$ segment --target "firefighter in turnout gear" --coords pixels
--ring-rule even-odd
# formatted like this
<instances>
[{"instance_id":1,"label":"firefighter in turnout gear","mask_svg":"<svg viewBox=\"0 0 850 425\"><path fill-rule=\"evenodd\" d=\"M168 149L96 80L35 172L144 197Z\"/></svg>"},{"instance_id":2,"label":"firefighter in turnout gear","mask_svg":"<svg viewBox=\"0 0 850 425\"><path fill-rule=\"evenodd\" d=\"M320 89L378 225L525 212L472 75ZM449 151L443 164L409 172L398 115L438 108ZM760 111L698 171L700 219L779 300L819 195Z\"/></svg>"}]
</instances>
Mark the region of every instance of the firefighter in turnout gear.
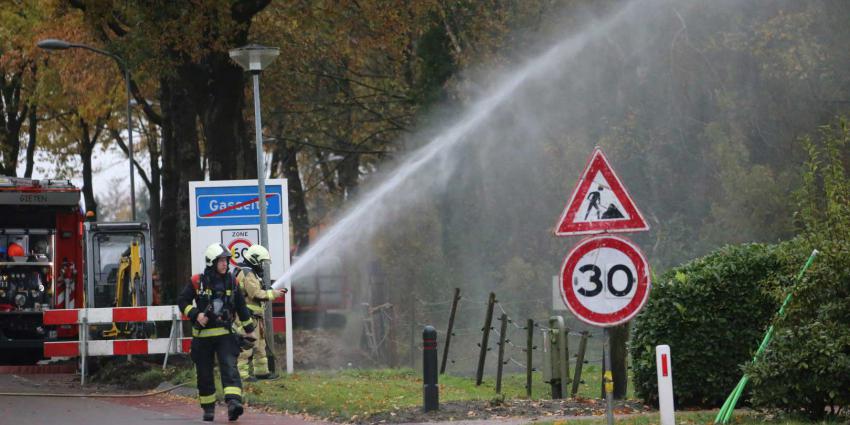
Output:
<instances>
[{"instance_id":1,"label":"firefighter in turnout gear","mask_svg":"<svg viewBox=\"0 0 850 425\"><path fill-rule=\"evenodd\" d=\"M259 334L253 347L243 348L238 359L238 367L241 378L248 382L253 382L259 379L270 379L275 377L270 372L266 353L264 317L265 307L265 302L270 302L286 293L285 289L276 290L263 287L263 267L264 263L270 262L270 255L266 248L258 244L254 244L247 249L244 254L244 260L234 272L241 291L245 298L247 306L251 313ZM249 373L253 366L253 376Z\"/></svg>"},{"instance_id":2,"label":"firefighter in turnout gear","mask_svg":"<svg viewBox=\"0 0 850 425\"><path fill-rule=\"evenodd\" d=\"M212 244L205 251L205 269L203 274L195 275L178 297L179 308L191 320L193 327L192 332L191 357L196 366L199 400L204 412L203 421L214 421L216 391L213 372L216 356L220 370L221 379L229 420L234 421L243 413L241 381L237 368L237 357L239 353L239 343L233 329L233 324L236 319L240 321L248 337L255 337L254 330L255 326L242 294L228 269L231 254L222 244Z\"/></svg>"}]
</instances>

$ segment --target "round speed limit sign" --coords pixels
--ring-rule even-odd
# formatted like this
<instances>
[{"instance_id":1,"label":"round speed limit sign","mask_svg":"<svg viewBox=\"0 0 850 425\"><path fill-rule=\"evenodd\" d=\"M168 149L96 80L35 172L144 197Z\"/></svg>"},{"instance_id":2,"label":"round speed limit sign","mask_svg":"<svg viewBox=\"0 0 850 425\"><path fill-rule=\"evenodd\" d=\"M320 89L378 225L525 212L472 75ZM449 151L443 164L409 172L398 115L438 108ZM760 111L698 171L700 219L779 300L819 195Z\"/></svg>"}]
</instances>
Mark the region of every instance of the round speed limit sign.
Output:
<instances>
[{"instance_id":1,"label":"round speed limit sign","mask_svg":"<svg viewBox=\"0 0 850 425\"><path fill-rule=\"evenodd\" d=\"M599 236L585 239L578 243L567 256L563 264L560 276L561 294L566 305L577 318L589 324L602 327L611 327L628 321L638 313L648 298L650 289L649 266L643 254L636 245L626 238L610 236Z\"/></svg>"},{"instance_id":2,"label":"round speed limit sign","mask_svg":"<svg viewBox=\"0 0 850 425\"><path fill-rule=\"evenodd\" d=\"M231 265L236 266L244 259L244 253L249 247L253 245L253 242L247 239L238 238L233 240L229 243L228 248L230 250L231 256L230 261Z\"/></svg>"}]
</instances>

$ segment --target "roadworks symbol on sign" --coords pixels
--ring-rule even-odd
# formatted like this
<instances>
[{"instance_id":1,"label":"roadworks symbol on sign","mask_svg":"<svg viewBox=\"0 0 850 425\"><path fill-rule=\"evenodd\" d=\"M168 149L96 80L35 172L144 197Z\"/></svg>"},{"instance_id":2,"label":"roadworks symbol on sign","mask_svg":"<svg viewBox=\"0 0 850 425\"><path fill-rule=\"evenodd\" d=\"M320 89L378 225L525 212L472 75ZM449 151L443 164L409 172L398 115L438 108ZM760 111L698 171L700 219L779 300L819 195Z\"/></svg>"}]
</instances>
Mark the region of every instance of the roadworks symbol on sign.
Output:
<instances>
[{"instance_id":1,"label":"roadworks symbol on sign","mask_svg":"<svg viewBox=\"0 0 850 425\"><path fill-rule=\"evenodd\" d=\"M649 227L620 180L614 172L601 149L597 147L591 156L578 183L575 188L555 230L556 236L566 236L612 232L626 232L647 231Z\"/></svg>"}]
</instances>

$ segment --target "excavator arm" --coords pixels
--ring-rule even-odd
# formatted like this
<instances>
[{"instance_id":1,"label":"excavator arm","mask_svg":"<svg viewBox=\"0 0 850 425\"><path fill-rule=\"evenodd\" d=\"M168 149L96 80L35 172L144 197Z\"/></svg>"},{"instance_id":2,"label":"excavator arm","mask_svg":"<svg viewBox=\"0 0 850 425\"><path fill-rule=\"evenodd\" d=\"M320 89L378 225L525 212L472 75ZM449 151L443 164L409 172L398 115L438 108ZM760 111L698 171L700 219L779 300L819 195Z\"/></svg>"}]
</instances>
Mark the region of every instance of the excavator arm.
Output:
<instances>
[{"instance_id":1,"label":"excavator arm","mask_svg":"<svg viewBox=\"0 0 850 425\"><path fill-rule=\"evenodd\" d=\"M117 274L114 307L135 307L140 305L139 301L142 297L143 285L141 273L141 261L140 248L137 241L133 241L128 249L121 258ZM108 330L103 331L102 336L108 338L114 338L122 334L130 334L129 329L120 330L116 323L113 323L112 328ZM130 301L129 305L124 305L124 296L125 288L129 288L129 294Z\"/></svg>"}]
</instances>

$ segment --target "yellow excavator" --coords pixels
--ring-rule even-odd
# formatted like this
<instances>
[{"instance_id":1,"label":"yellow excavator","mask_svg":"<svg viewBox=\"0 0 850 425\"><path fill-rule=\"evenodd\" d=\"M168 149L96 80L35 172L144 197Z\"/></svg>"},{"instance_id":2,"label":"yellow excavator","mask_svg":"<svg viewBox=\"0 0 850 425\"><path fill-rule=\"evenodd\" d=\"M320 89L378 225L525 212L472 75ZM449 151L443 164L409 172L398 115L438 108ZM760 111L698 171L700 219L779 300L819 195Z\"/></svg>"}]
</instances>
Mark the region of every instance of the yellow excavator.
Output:
<instances>
[{"instance_id":1,"label":"yellow excavator","mask_svg":"<svg viewBox=\"0 0 850 425\"><path fill-rule=\"evenodd\" d=\"M114 307L136 307L140 305L142 277L142 269L140 247L138 241L133 240L126 251L122 254L117 272ZM121 335L130 335L136 331L130 322L122 324L121 328L114 322L111 329L102 332L103 337L108 338L115 338ZM125 292L128 292L129 303L125 305Z\"/></svg>"}]
</instances>

